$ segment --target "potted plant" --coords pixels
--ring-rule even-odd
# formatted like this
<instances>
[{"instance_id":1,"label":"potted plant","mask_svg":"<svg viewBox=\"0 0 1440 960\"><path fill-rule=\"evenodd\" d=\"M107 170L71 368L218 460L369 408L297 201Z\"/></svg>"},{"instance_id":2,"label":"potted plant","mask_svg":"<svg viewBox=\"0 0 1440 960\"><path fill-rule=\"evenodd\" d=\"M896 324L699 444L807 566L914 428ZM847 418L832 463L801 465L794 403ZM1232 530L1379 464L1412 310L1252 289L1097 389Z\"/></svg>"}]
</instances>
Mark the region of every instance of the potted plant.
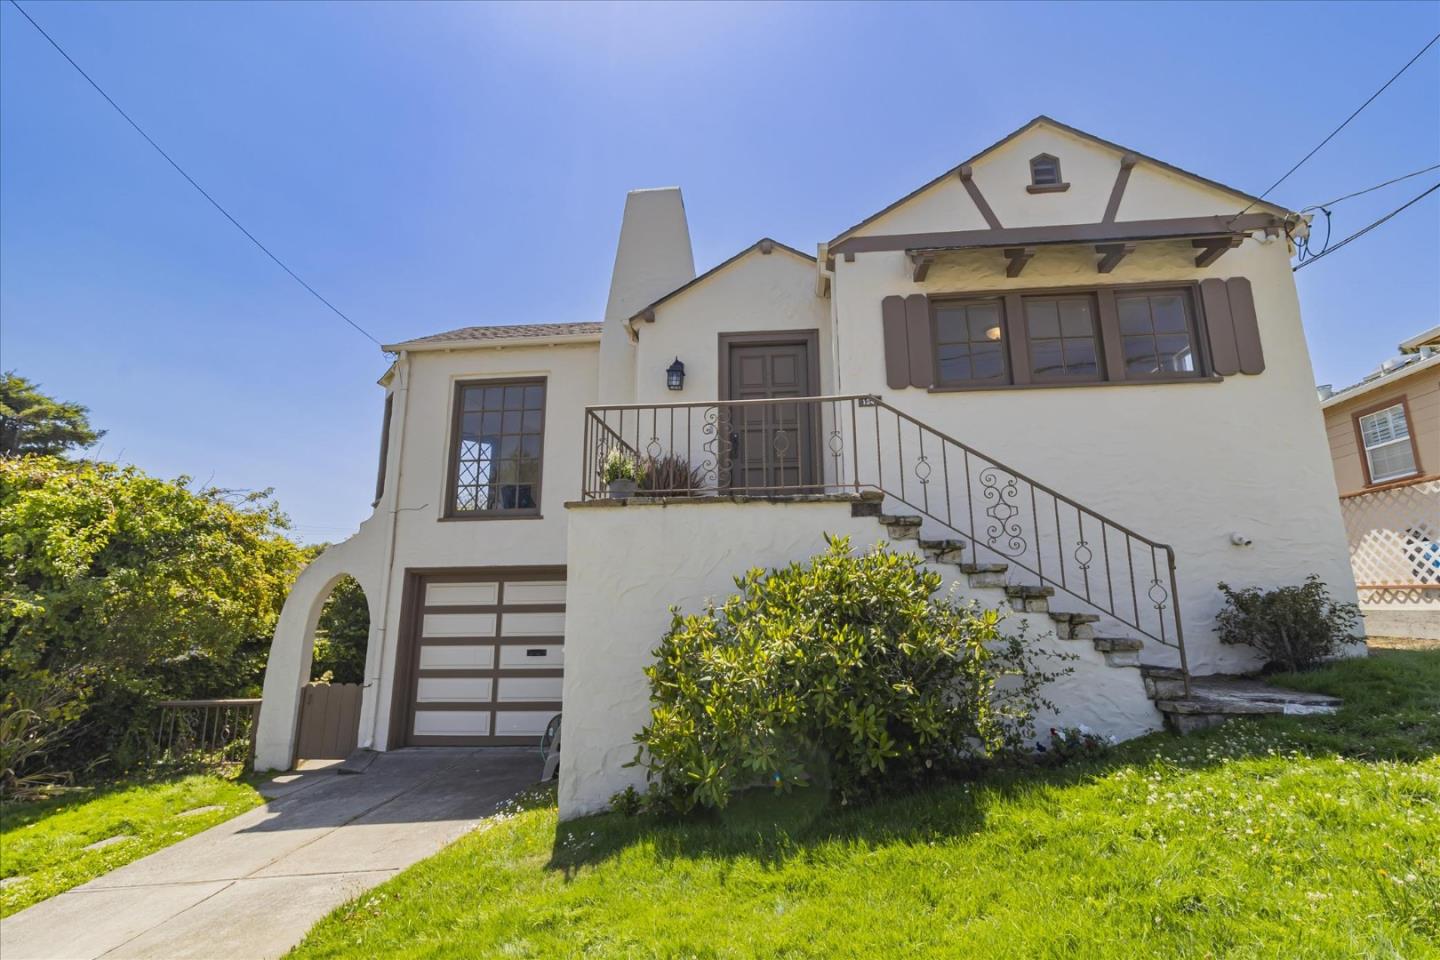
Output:
<instances>
[{"instance_id":1,"label":"potted plant","mask_svg":"<svg viewBox=\"0 0 1440 960\"><path fill-rule=\"evenodd\" d=\"M601 472L601 479L607 486L611 499L624 499L634 495L641 473L640 465L636 459L628 454L621 447L612 447L606 455Z\"/></svg>"}]
</instances>

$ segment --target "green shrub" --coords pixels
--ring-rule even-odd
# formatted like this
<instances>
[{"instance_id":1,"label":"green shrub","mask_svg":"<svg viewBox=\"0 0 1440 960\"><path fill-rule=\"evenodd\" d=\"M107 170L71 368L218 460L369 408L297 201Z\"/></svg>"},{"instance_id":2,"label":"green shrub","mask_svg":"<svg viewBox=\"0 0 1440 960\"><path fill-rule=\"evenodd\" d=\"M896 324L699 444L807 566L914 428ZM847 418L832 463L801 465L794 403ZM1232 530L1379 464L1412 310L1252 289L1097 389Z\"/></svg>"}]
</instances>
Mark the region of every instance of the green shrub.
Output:
<instances>
[{"instance_id":1,"label":"green shrub","mask_svg":"<svg viewBox=\"0 0 1440 960\"><path fill-rule=\"evenodd\" d=\"M1355 604L1331 602L1327 586L1312 574L1303 585L1282 587L1267 591L1255 587L1233 590L1223 582L1218 585L1227 602L1215 620L1221 643L1251 646L1264 655L1268 666L1294 671L1311 667L1336 654L1346 643L1353 642L1355 630L1361 616Z\"/></svg>"},{"instance_id":2,"label":"green shrub","mask_svg":"<svg viewBox=\"0 0 1440 960\"><path fill-rule=\"evenodd\" d=\"M878 548L858 557L851 554L848 539L827 537L828 551L806 562L768 571L755 569L734 580L739 593L695 616L672 610L672 623L645 672L651 684L651 720L637 735L637 764L647 769L650 804L684 812L696 806L724 807L733 791L763 782L783 791L808 783L829 784L843 802L886 784L921 780L983 758L1019 750L1033 733L1032 716L1043 701L1038 689L1060 674L1039 672L1023 638L1001 636L996 611L979 611L933 597L943 578L924 570L918 557Z\"/></svg>"}]
</instances>

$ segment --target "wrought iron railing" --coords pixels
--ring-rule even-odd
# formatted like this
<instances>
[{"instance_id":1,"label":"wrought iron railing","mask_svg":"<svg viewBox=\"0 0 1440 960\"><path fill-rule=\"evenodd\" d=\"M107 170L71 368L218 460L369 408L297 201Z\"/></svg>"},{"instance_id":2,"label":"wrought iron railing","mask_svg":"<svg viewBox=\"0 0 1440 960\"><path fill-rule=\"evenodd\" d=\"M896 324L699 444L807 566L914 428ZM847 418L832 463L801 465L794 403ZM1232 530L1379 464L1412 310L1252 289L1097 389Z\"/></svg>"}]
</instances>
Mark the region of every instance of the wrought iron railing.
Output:
<instances>
[{"instance_id":1,"label":"wrought iron railing","mask_svg":"<svg viewBox=\"0 0 1440 960\"><path fill-rule=\"evenodd\" d=\"M740 495L760 497L788 497L811 493L879 491L968 543L971 562L1006 562L1178 653L1179 665L1188 678L1173 548L1147 537L910 416L872 395L653 404L596 405L586 408L581 489L584 500L610 496L601 476L607 454L617 446L640 463L642 476L637 495L655 497Z\"/></svg>"},{"instance_id":2,"label":"wrought iron railing","mask_svg":"<svg viewBox=\"0 0 1440 960\"><path fill-rule=\"evenodd\" d=\"M155 749L164 758L174 760L190 757L215 758L249 764L254 759L254 739L262 700L257 698L238 699L172 700L159 702L161 711L154 742Z\"/></svg>"}]
</instances>

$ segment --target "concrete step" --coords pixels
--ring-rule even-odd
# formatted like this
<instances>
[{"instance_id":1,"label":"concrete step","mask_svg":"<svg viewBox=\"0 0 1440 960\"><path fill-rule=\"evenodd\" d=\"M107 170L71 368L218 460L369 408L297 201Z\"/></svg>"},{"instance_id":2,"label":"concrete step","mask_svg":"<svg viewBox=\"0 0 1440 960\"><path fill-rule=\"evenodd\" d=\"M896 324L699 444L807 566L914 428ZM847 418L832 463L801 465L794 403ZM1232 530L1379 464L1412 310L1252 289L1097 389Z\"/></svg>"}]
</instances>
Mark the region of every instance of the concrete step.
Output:
<instances>
[{"instance_id":1,"label":"concrete step","mask_svg":"<svg viewBox=\"0 0 1440 960\"><path fill-rule=\"evenodd\" d=\"M922 522L922 517L914 515L892 515L882 514L879 518L880 522L886 526L890 538L894 540L919 540L919 534Z\"/></svg>"},{"instance_id":2,"label":"concrete step","mask_svg":"<svg viewBox=\"0 0 1440 960\"><path fill-rule=\"evenodd\" d=\"M1103 652L1135 652L1141 650L1143 646L1143 641L1130 637L1096 637L1093 642L1096 650Z\"/></svg>"},{"instance_id":3,"label":"concrete step","mask_svg":"<svg viewBox=\"0 0 1440 960\"><path fill-rule=\"evenodd\" d=\"M1261 681L1250 678L1217 675L1191 678L1191 695L1156 698L1156 706L1165 715L1167 724L1181 734L1218 725L1229 718L1245 716L1332 714L1344 703L1339 698L1269 686ZM1161 675L1153 668L1146 668L1147 688L1153 683L1173 682L1174 678Z\"/></svg>"},{"instance_id":4,"label":"concrete step","mask_svg":"<svg viewBox=\"0 0 1440 960\"><path fill-rule=\"evenodd\" d=\"M968 563L962 564L960 568L963 573L970 574L999 573L1003 574L1009 570L1009 563L998 562L1000 563Z\"/></svg>"}]
</instances>

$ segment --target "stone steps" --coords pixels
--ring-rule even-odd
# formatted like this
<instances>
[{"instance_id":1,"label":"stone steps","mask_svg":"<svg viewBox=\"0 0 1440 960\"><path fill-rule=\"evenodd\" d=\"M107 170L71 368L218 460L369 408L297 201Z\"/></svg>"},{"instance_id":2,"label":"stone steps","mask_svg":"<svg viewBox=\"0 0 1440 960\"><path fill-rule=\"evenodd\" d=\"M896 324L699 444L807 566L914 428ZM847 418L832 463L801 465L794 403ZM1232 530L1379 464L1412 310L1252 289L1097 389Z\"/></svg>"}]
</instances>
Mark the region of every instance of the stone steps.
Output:
<instances>
[{"instance_id":1,"label":"stone steps","mask_svg":"<svg viewBox=\"0 0 1440 960\"><path fill-rule=\"evenodd\" d=\"M1167 726L1181 734L1216 726L1231 718L1245 716L1334 714L1344 702L1340 698L1268 686L1262 681L1249 678L1216 675L1192 678L1190 695L1185 697L1182 679L1174 686L1158 691L1155 700L1157 708L1165 715ZM1151 669L1147 678L1147 691L1152 682L1161 682ZM1167 678L1173 684L1177 679Z\"/></svg>"}]
</instances>

